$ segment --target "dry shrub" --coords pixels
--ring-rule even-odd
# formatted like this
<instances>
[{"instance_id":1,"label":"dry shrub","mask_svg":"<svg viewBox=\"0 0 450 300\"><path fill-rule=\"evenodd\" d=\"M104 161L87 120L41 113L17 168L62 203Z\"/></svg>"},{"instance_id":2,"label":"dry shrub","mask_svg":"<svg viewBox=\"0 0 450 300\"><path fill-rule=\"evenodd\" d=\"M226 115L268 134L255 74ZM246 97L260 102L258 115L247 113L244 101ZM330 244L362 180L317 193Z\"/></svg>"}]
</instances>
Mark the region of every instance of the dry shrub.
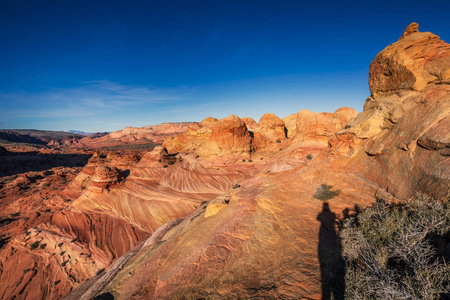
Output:
<instances>
[{"instance_id":1,"label":"dry shrub","mask_svg":"<svg viewBox=\"0 0 450 300\"><path fill-rule=\"evenodd\" d=\"M346 299L447 299L449 293L450 267L448 263L450 230L450 201L434 201L420 194L411 203L399 204L388 204L380 200L360 213L344 221L341 232L343 255L346 261Z\"/></svg>"}]
</instances>

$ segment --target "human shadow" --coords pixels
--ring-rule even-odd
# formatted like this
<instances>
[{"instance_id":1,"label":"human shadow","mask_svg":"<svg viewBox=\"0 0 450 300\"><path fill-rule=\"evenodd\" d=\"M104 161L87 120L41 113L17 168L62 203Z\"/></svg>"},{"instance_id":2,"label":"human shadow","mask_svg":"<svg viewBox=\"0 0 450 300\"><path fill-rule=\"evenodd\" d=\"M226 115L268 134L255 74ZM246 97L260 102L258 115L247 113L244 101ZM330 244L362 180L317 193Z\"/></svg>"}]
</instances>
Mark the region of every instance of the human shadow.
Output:
<instances>
[{"instance_id":1,"label":"human shadow","mask_svg":"<svg viewBox=\"0 0 450 300\"><path fill-rule=\"evenodd\" d=\"M328 202L324 202L322 211L317 215L317 220L321 222L319 233L319 239L318 252L321 276L322 294L322 300L333 299L337 300L344 299L345 289L345 262L342 256L342 248L335 228L336 218L336 214L330 210Z\"/></svg>"}]
</instances>

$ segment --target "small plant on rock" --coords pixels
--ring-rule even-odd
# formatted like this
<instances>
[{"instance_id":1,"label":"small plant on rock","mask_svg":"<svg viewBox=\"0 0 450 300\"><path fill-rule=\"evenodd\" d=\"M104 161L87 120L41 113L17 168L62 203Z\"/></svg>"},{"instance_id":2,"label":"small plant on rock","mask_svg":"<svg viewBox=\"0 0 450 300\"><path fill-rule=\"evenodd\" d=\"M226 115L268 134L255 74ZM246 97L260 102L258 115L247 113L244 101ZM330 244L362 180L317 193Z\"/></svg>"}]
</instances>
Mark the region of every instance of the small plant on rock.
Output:
<instances>
[{"instance_id":1,"label":"small plant on rock","mask_svg":"<svg viewBox=\"0 0 450 300\"><path fill-rule=\"evenodd\" d=\"M322 184L316 191L316 193L312 196L317 199L326 201L332 199L338 195L339 195L340 191L341 190L332 190L333 186L325 184Z\"/></svg>"}]
</instances>

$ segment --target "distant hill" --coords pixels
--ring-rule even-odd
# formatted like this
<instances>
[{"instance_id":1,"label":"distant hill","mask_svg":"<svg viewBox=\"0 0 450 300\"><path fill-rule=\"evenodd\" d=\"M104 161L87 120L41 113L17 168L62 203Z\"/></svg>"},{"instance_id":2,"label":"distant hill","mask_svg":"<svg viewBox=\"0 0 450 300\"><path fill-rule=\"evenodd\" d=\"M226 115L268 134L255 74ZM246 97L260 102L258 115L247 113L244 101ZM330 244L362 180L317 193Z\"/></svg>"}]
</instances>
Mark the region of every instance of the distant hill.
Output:
<instances>
[{"instance_id":1,"label":"distant hill","mask_svg":"<svg viewBox=\"0 0 450 300\"><path fill-rule=\"evenodd\" d=\"M110 133L111 132L87 132L75 130L69 130L65 131L62 132L65 132L70 133L77 134L85 136L92 136L94 135L98 137L106 135Z\"/></svg>"},{"instance_id":2,"label":"distant hill","mask_svg":"<svg viewBox=\"0 0 450 300\"><path fill-rule=\"evenodd\" d=\"M85 136L80 134L75 133L58 131L48 131L29 129L0 129L0 139L4 142L25 143L34 144L45 145L52 141L62 141L70 139L78 140Z\"/></svg>"}]
</instances>

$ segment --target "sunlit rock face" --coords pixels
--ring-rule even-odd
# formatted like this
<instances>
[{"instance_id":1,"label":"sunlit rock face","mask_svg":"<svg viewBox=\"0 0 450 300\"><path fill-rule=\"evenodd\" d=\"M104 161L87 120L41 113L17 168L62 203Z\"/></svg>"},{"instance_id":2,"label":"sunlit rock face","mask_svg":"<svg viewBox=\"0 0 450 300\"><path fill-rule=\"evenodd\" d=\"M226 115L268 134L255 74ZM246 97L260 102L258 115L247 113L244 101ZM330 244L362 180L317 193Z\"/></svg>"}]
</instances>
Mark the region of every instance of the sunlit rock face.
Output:
<instances>
[{"instance_id":1,"label":"sunlit rock face","mask_svg":"<svg viewBox=\"0 0 450 300\"><path fill-rule=\"evenodd\" d=\"M449 170L448 152L450 133L448 123L450 108L450 46L432 33L418 31L418 25L414 22L406 30L404 35L395 43L380 52L370 66L369 81L372 94L366 101L363 112L348 124L348 128L340 132L331 144L343 146L336 148L351 150L352 154L360 153L355 159L356 164L367 162L364 155L368 154L374 158L366 165L368 177L401 197L410 197L417 191L430 193L439 198L449 194L448 179ZM365 151L357 152L353 149L362 146Z\"/></svg>"},{"instance_id":2,"label":"sunlit rock face","mask_svg":"<svg viewBox=\"0 0 450 300\"><path fill-rule=\"evenodd\" d=\"M390 45L378 54L370 66L369 75L369 84L372 96L376 98L381 93L395 93L404 90L424 91L428 84L433 83L433 84L450 83L450 45L441 40L438 36L428 32L418 32L418 23L411 23L405 31L404 35L395 43Z\"/></svg>"}]
</instances>

